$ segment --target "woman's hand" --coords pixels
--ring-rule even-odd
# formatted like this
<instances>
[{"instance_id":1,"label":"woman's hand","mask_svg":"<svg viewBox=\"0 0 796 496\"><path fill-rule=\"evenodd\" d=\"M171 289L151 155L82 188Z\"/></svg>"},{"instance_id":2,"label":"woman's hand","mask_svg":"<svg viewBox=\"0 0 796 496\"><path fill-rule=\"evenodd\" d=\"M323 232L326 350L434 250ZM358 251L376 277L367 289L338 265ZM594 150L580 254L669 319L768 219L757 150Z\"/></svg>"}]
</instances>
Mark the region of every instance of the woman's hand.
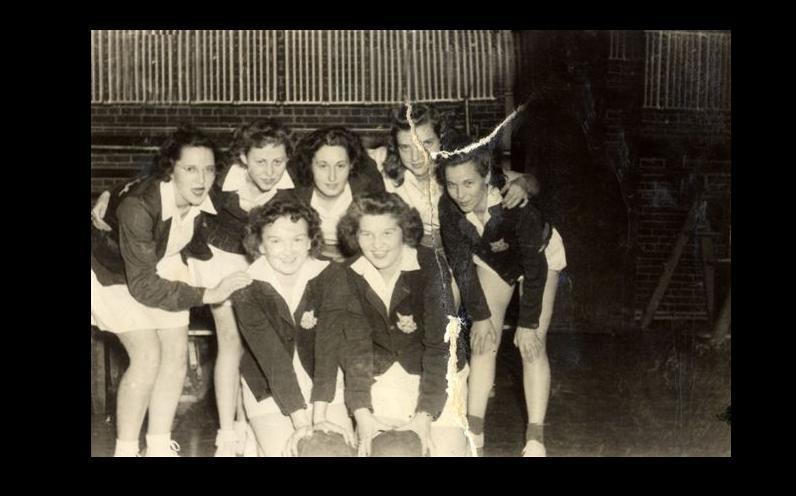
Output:
<instances>
[{"instance_id":1,"label":"woman's hand","mask_svg":"<svg viewBox=\"0 0 796 496\"><path fill-rule=\"evenodd\" d=\"M422 455L424 456L428 454L431 443L430 431L432 419L431 415L425 412L417 412L407 424L395 430L402 431L410 430L416 433L420 439L422 448Z\"/></svg>"},{"instance_id":2,"label":"woman's hand","mask_svg":"<svg viewBox=\"0 0 796 496\"><path fill-rule=\"evenodd\" d=\"M110 200L110 191L104 191L98 198L94 206L91 211L91 220L95 228L106 231L110 231L113 229L103 220Z\"/></svg>"},{"instance_id":3,"label":"woman's hand","mask_svg":"<svg viewBox=\"0 0 796 496\"><path fill-rule=\"evenodd\" d=\"M352 430L327 420L325 420L318 423L314 424L313 430L328 433L333 433L340 434L344 439L347 444L353 447L357 447L355 436Z\"/></svg>"},{"instance_id":4,"label":"woman's hand","mask_svg":"<svg viewBox=\"0 0 796 496\"><path fill-rule=\"evenodd\" d=\"M545 337L543 332L539 329L533 329L522 327L517 327L514 338L514 343L520 351L522 357L527 363L532 363L544 353L545 343Z\"/></svg>"},{"instance_id":5,"label":"woman's hand","mask_svg":"<svg viewBox=\"0 0 796 496\"><path fill-rule=\"evenodd\" d=\"M474 354L480 355L494 350L497 340L496 341L497 335L490 319L483 320L474 322L470 331L470 342L471 348Z\"/></svg>"},{"instance_id":6,"label":"woman's hand","mask_svg":"<svg viewBox=\"0 0 796 496\"><path fill-rule=\"evenodd\" d=\"M300 440L312 436L313 428L309 423L307 425L297 428L290 437L286 443L285 448L283 452L283 456L288 457L294 457L298 456L298 444Z\"/></svg>"},{"instance_id":7,"label":"woman's hand","mask_svg":"<svg viewBox=\"0 0 796 496\"><path fill-rule=\"evenodd\" d=\"M506 172L508 181L501 191L504 196L502 206L507 209L511 209L517 206L524 207L532 196L536 196L540 190L540 186L538 181L532 174L521 174L511 171Z\"/></svg>"},{"instance_id":8,"label":"woman's hand","mask_svg":"<svg viewBox=\"0 0 796 496\"><path fill-rule=\"evenodd\" d=\"M203 303L208 304L216 304L225 301L230 297L232 293L249 285L253 281L249 273L238 271L222 279L215 288L207 288L204 294Z\"/></svg>"},{"instance_id":9,"label":"woman's hand","mask_svg":"<svg viewBox=\"0 0 796 496\"><path fill-rule=\"evenodd\" d=\"M357 426L356 428L358 440L358 456L369 457L371 453L371 443L374 436L380 432L389 430L393 427L381 423L368 409L362 408L354 412Z\"/></svg>"},{"instance_id":10,"label":"woman's hand","mask_svg":"<svg viewBox=\"0 0 796 496\"><path fill-rule=\"evenodd\" d=\"M306 410L302 409L290 413L290 417L294 427L294 431L287 441L283 451L283 456L290 457L295 457L298 453L298 444L301 439L311 436L313 431L312 424L309 418Z\"/></svg>"}]
</instances>

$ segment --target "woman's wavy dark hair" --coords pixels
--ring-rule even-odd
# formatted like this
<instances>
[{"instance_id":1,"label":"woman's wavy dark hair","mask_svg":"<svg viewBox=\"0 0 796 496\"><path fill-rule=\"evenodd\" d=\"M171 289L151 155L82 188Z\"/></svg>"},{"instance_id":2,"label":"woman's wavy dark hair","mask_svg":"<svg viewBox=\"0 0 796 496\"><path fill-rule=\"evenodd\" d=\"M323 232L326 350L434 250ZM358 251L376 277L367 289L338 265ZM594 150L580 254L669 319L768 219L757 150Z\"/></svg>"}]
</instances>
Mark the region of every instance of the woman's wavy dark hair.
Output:
<instances>
[{"instance_id":1,"label":"woman's wavy dark hair","mask_svg":"<svg viewBox=\"0 0 796 496\"><path fill-rule=\"evenodd\" d=\"M361 252L357 239L362 215L379 215L388 214L394 217L402 231L403 242L414 248L419 244L423 234L423 225L420 215L416 209L410 206L396 194L385 192L365 193L355 196L345 215L340 220L337 227L338 238L345 253L352 255Z\"/></svg>"},{"instance_id":2,"label":"woman's wavy dark hair","mask_svg":"<svg viewBox=\"0 0 796 496\"><path fill-rule=\"evenodd\" d=\"M390 110L390 119L391 127L387 149L387 155L383 164L384 174L400 186L403 182L406 169L403 165L398 151L397 136L399 131L410 131L411 127L406 117L407 105L403 105ZM427 104L418 103L412 105L412 119L417 127L429 123L441 141L450 128L448 121L436 108Z\"/></svg>"},{"instance_id":3,"label":"woman's wavy dark hair","mask_svg":"<svg viewBox=\"0 0 796 496\"><path fill-rule=\"evenodd\" d=\"M212 152L214 156L214 160L218 162L219 153L214 141L203 131L196 127L190 124L181 124L166 140L161 146L158 153L154 158L150 172L151 175L166 182L170 181L170 176L174 169L175 163L180 159L183 147L202 147L209 148Z\"/></svg>"},{"instance_id":4,"label":"woman's wavy dark hair","mask_svg":"<svg viewBox=\"0 0 796 496\"><path fill-rule=\"evenodd\" d=\"M311 207L298 199L286 198L276 198L264 205L251 209L243 243L245 249L251 260L255 260L261 256L260 247L262 243L262 233L264 228L282 217L288 217L293 223L303 219L308 223L308 235L311 241L310 254L313 258L319 255L323 241L321 227L321 221L317 212Z\"/></svg>"},{"instance_id":5,"label":"woman's wavy dark hair","mask_svg":"<svg viewBox=\"0 0 796 496\"><path fill-rule=\"evenodd\" d=\"M233 134L232 141L229 148L230 163L237 163L245 168L245 164L240 163L239 155L246 154L253 148L259 148L268 145L283 145L288 157L292 156L294 149L294 137L290 129L275 120L269 119L260 119L236 129Z\"/></svg>"},{"instance_id":6,"label":"woman's wavy dark hair","mask_svg":"<svg viewBox=\"0 0 796 496\"><path fill-rule=\"evenodd\" d=\"M324 145L333 146L341 146L346 149L351 165L350 177L356 177L363 169L369 165L370 158L365 151L360 139L356 134L341 126L334 126L319 129L304 137L297 145L294 154L289 158L288 167L292 175L301 186L309 187L313 186L312 161L316 152Z\"/></svg>"}]
</instances>

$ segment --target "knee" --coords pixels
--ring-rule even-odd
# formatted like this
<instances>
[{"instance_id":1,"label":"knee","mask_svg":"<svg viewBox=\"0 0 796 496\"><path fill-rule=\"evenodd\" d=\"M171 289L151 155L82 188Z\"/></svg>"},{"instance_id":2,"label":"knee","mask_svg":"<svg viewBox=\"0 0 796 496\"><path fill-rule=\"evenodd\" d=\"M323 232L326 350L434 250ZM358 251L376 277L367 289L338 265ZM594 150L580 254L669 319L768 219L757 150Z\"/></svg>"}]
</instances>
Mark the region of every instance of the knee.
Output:
<instances>
[{"instance_id":1,"label":"knee","mask_svg":"<svg viewBox=\"0 0 796 496\"><path fill-rule=\"evenodd\" d=\"M162 349L161 354L161 367L166 367L174 371L187 370L187 341L186 343L172 346Z\"/></svg>"}]
</instances>

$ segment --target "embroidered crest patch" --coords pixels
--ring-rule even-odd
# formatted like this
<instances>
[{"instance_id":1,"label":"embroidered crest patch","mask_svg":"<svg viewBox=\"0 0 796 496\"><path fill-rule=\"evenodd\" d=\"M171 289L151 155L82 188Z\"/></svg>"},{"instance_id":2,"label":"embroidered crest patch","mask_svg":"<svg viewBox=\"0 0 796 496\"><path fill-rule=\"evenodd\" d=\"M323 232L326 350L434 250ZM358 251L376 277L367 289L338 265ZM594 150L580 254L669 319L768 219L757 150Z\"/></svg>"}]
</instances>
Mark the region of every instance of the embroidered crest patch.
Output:
<instances>
[{"instance_id":1,"label":"embroidered crest patch","mask_svg":"<svg viewBox=\"0 0 796 496\"><path fill-rule=\"evenodd\" d=\"M305 311L302 315L300 323L301 327L305 329L311 329L315 327L317 323L317 319L314 314L314 310L308 310L310 311Z\"/></svg>"},{"instance_id":2,"label":"embroidered crest patch","mask_svg":"<svg viewBox=\"0 0 796 496\"><path fill-rule=\"evenodd\" d=\"M417 328L417 324L416 324L412 315L408 315L404 316L396 312L399 319L397 323L398 329L407 334L413 333Z\"/></svg>"},{"instance_id":3,"label":"embroidered crest patch","mask_svg":"<svg viewBox=\"0 0 796 496\"><path fill-rule=\"evenodd\" d=\"M506 243L501 237L501 239L495 242L490 243L490 245L491 251L495 253L504 251L508 249L509 247L508 243Z\"/></svg>"}]
</instances>

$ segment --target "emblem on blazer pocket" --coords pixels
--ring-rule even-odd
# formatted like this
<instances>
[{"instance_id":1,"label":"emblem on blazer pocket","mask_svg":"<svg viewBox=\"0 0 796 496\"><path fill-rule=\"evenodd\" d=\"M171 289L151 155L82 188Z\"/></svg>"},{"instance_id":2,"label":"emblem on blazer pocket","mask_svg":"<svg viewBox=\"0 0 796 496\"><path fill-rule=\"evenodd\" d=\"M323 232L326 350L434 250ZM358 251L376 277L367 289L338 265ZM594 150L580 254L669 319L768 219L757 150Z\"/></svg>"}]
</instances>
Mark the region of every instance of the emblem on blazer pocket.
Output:
<instances>
[{"instance_id":1,"label":"emblem on blazer pocket","mask_svg":"<svg viewBox=\"0 0 796 496\"><path fill-rule=\"evenodd\" d=\"M501 239L495 242L490 243L490 245L491 251L495 253L504 251L508 249L509 247L508 243L506 243L501 237Z\"/></svg>"},{"instance_id":2,"label":"emblem on blazer pocket","mask_svg":"<svg viewBox=\"0 0 796 496\"><path fill-rule=\"evenodd\" d=\"M309 330L315 327L317 323L317 319L314 314L314 310L310 310L304 312L302 316L300 324L302 328Z\"/></svg>"},{"instance_id":3,"label":"emblem on blazer pocket","mask_svg":"<svg viewBox=\"0 0 796 496\"><path fill-rule=\"evenodd\" d=\"M408 315L404 316L396 312L398 319L397 325L398 329L407 334L415 332L417 328L417 324L416 324L412 315Z\"/></svg>"}]
</instances>

